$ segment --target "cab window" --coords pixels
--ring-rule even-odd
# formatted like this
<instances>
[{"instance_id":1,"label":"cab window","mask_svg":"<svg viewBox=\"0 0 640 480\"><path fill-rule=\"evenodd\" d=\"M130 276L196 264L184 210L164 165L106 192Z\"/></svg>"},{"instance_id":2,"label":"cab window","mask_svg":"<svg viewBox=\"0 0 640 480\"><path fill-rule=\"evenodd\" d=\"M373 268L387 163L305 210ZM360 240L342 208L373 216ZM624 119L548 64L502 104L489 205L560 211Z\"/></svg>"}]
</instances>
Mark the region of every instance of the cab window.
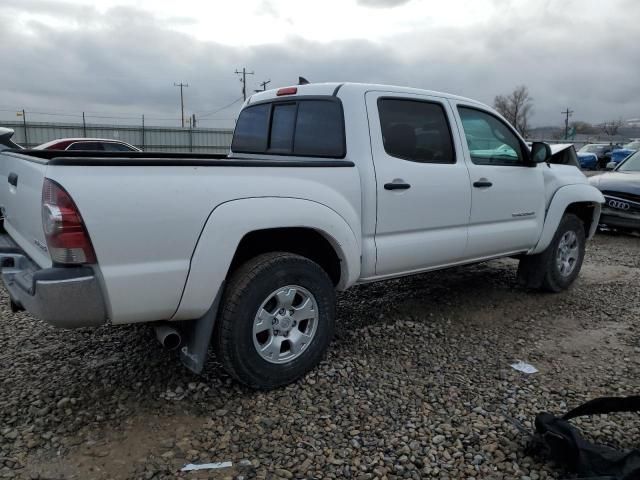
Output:
<instances>
[{"instance_id":1,"label":"cab window","mask_svg":"<svg viewBox=\"0 0 640 480\"><path fill-rule=\"evenodd\" d=\"M384 147L387 154L397 158L420 163L456 163L454 145L445 110L441 104L432 102L393 98L379 98L378 105Z\"/></svg>"},{"instance_id":2,"label":"cab window","mask_svg":"<svg viewBox=\"0 0 640 480\"><path fill-rule=\"evenodd\" d=\"M457 107L461 119L465 136L471 159L474 164L483 165L524 166L528 161L528 155L523 150L523 146L519 139L505 123L496 117L486 112L474 108L464 107Z\"/></svg>"}]
</instances>

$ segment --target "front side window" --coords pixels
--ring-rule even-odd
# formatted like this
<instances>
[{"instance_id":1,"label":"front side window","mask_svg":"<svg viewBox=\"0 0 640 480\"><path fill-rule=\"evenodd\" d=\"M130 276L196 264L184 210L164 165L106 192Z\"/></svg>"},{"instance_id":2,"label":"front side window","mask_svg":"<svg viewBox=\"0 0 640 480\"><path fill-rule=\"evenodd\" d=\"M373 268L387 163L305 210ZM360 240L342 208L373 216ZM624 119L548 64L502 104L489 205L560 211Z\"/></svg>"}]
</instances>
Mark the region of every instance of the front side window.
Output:
<instances>
[{"instance_id":1,"label":"front side window","mask_svg":"<svg viewBox=\"0 0 640 480\"><path fill-rule=\"evenodd\" d=\"M422 163L455 163L455 153L450 130L445 111L441 104L423 101L392 98L382 98L377 101L384 147L387 154L402 159Z\"/></svg>"},{"instance_id":2,"label":"front side window","mask_svg":"<svg viewBox=\"0 0 640 480\"><path fill-rule=\"evenodd\" d=\"M479 165L495 165L518 166L526 165L527 161L520 140L505 123L492 115L483 111L466 107L457 107L461 119L472 162Z\"/></svg>"}]
</instances>

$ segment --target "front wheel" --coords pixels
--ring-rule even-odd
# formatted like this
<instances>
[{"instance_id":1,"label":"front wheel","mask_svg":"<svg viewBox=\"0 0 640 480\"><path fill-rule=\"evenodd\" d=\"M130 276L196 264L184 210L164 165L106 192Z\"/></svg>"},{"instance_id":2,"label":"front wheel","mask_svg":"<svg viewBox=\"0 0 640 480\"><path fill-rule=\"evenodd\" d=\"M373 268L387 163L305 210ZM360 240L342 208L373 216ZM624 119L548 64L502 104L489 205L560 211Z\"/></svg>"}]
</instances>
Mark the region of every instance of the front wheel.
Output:
<instances>
[{"instance_id":1,"label":"front wheel","mask_svg":"<svg viewBox=\"0 0 640 480\"><path fill-rule=\"evenodd\" d=\"M333 284L325 271L316 263L304 257L288 253L277 252L260 255L248 261L233 273L225 290L221 313L216 323L214 343L217 358L232 377L250 387L260 389L272 389L291 383L317 365L325 354L332 336L334 323L335 299Z\"/></svg>"},{"instance_id":2,"label":"front wheel","mask_svg":"<svg viewBox=\"0 0 640 480\"><path fill-rule=\"evenodd\" d=\"M575 214L565 214L562 219L551 243L544 252L537 255L526 256L521 259L518 271L518 278L520 283L530 288L539 288L552 292L559 292L568 288L578 276L584 259L586 238L583 223Z\"/></svg>"}]
</instances>

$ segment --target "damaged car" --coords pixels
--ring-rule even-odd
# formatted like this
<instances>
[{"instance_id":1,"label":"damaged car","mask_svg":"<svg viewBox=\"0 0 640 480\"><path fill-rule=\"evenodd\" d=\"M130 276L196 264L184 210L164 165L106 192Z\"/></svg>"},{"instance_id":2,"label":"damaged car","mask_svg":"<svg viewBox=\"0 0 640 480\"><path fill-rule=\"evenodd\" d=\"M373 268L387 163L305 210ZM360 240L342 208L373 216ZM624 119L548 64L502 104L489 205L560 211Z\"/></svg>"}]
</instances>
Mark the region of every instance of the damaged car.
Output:
<instances>
[{"instance_id":1,"label":"damaged car","mask_svg":"<svg viewBox=\"0 0 640 480\"><path fill-rule=\"evenodd\" d=\"M600 220L600 224L612 229L623 231L633 231L640 232L640 151L637 151L621 163L611 172L589 178L590 184L601 190L605 199Z\"/></svg>"}]
</instances>

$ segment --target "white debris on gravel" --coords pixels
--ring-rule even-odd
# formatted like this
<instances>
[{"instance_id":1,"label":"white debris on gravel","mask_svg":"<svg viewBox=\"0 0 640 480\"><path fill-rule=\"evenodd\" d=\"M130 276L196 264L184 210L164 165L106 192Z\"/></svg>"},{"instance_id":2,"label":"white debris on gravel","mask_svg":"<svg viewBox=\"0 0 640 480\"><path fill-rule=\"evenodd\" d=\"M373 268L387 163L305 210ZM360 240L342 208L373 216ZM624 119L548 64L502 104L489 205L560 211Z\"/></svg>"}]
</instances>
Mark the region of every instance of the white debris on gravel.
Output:
<instances>
[{"instance_id":1,"label":"white debris on gravel","mask_svg":"<svg viewBox=\"0 0 640 480\"><path fill-rule=\"evenodd\" d=\"M184 466L181 470L183 472L187 471L210 470L228 468L232 467L233 463L228 461L226 462L220 462L197 464L193 464L191 463Z\"/></svg>"},{"instance_id":2,"label":"white debris on gravel","mask_svg":"<svg viewBox=\"0 0 640 480\"><path fill-rule=\"evenodd\" d=\"M527 374L531 374L538 373L538 369L532 365L523 361L520 360L510 365L512 368L523 373Z\"/></svg>"}]
</instances>

